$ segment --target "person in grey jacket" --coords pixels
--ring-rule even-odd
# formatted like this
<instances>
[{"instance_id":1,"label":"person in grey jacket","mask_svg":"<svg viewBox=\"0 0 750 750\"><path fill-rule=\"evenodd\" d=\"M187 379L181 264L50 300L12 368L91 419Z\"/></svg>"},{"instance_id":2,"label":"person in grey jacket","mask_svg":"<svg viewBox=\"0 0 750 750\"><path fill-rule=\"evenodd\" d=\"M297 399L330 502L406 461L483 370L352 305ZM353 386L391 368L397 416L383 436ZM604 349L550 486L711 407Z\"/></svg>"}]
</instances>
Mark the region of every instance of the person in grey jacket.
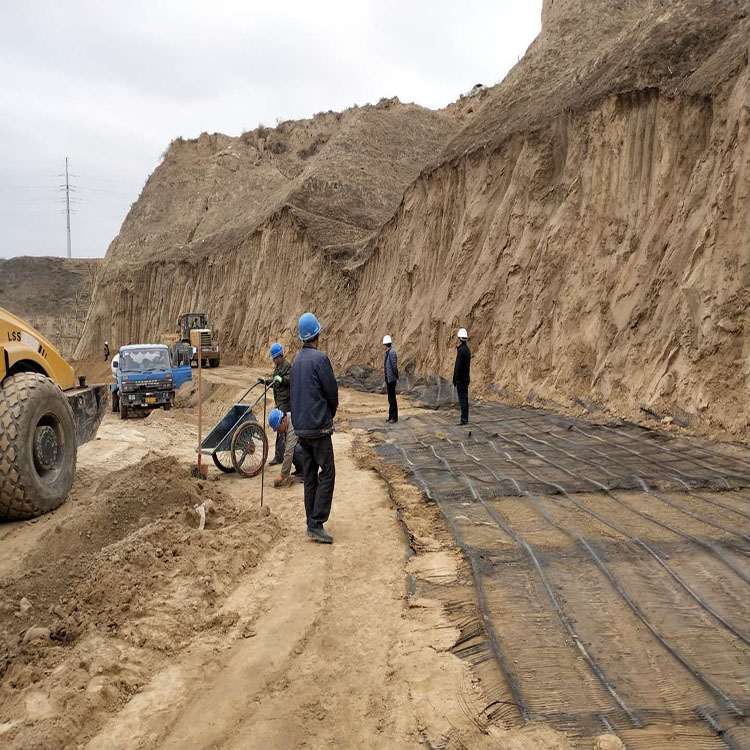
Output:
<instances>
[{"instance_id":1,"label":"person in grey jacket","mask_svg":"<svg viewBox=\"0 0 750 750\"><path fill-rule=\"evenodd\" d=\"M328 355L318 350L321 325L312 313L304 313L298 321L299 336L303 343L303 347L296 356L291 371L291 411L294 416L294 427L302 452L304 495L308 536L316 541L330 544L334 539L324 530L323 525L329 519L335 482L335 462L332 442L333 422L338 406L338 387Z\"/></svg>"},{"instance_id":2,"label":"person in grey jacket","mask_svg":"<svg viewBox=\"0 0 750 750\"><path fill-rule=\"evenodd\" d=\"M391 336L386 334L383 339L383 345L385 350L384 361L384 376L388 398L389 406L389 415L386 421L389 423L398 423L398 408L396 396L396 386L399 375L398 371L397 354L392 345L392 341Z\"/></svg>"},{"instance_id":3,"label":"person in grey jacket","mask_svg":"<svg viewBox=\"0 0 750 750\"><path fill-rule=\"evenodd\" d=\"M294 466L294 474L296 478L302 476L302 450L300 446L294 429L291 412L283 412L280 408L275 408L269 413L268 423L277 435L282 434L285 439L285 450L280 472L273 482L275 487L289 486L292 481L292 466Z\"/></svg>"}]
</instances>

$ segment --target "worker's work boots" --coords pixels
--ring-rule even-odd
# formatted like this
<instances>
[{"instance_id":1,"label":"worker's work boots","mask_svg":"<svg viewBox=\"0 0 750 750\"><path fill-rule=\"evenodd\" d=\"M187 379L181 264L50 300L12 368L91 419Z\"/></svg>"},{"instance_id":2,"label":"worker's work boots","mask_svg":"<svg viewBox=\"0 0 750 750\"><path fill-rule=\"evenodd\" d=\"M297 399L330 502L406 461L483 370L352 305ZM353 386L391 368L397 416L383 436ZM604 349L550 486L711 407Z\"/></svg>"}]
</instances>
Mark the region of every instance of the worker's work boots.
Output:
<instances>
[{"instance_id":1,"label":"worker's work boots","mask_svg":"<svg viewBox=\"0 0 750 750\"><path fill-rule=\"evenodd\" d=\"M307 536L317 542L327 544L331 544L333 541L333 537L329 534L321 527L308 527L307 532Z\"/></svg>"}]
</instances>

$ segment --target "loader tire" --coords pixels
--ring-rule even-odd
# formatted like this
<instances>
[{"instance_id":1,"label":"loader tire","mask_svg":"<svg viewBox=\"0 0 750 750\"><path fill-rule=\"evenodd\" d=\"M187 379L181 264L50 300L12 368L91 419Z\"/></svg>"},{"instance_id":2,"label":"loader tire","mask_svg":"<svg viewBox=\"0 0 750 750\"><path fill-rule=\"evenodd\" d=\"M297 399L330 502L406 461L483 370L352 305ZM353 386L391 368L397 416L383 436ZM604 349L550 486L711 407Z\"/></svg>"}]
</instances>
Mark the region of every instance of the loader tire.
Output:
<instances>
[{"instance_id":1,"label":"loader tire","mask_svg":"<svg viewBox=\"0 0 750 750\"><path fill-rule=\"evenodd\" d=\"M6 378L0 386L0 519L13 520L35 517L59 507L67 497L75 475L77 452L76 432L72 409L61 389L53 381L41 374L24 372Z\"/></svg>"}]
</instances>

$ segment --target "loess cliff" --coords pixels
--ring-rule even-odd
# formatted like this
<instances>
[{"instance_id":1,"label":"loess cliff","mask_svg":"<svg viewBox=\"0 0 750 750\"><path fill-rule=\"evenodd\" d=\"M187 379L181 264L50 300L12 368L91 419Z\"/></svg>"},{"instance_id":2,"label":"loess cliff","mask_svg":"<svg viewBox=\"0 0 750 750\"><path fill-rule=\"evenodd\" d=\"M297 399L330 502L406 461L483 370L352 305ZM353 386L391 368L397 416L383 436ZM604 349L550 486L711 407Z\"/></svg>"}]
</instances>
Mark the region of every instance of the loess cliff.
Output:
<instances>
[{"instance_id":1,"label":"loess cliff","mask_svg":"<svg viewBox=\"0 0 750 750\"><path fill-rule=\"evenodd\" d=\"M89 308L97 269L102 261L91 259L68 259L53 257L18 256L7 260L0 259L0 305L27 321L59 348L64 357L71 358L81 337Z\"/></svg>"},{"instance_id":2,"label":"loess cliff","mask_svg":"<svg viewBox=\"0 0 750 750\"><path fill-rule=\"evenodd\" d=\"M742 433L750 416L745 397L749 375L747 337L750 270L750 132L749 3L726 0L546 0L542 34L501 84L436 113L389 99L377 105L254 131L237 138L210 136L172 144L108 251L78 355L95 352L105 337L118 344L171 332L178 313L194 308L206 309L230 358L260 358L271 340L293 343L297 316L309 308L320 316L335 367L380 359L379 336L391 332L402 359L415 358L417 372L450 375L458 325L470 329L475 386L514 398L536 397L567 404L575 397L631 416L642 407Z\"/></svg>"}]
</instances>

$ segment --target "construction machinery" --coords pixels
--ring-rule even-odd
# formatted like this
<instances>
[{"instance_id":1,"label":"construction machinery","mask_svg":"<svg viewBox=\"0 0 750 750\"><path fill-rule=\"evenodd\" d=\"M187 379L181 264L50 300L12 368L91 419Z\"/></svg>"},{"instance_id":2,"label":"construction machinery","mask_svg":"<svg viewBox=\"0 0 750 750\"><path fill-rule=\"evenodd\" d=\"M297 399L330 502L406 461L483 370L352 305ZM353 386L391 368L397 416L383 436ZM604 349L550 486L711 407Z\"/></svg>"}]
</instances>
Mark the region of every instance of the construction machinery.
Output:
<instances>
[{"instance_id":1,"label":"construction machinery","mask_svg":"<svg viewBox=\"0 0 750 750\"><path fill-rule=\"evenodd\" d=\"M147 411L159 408L170 410L174 403L175 390L193 378L188 356L184 356L182 365L173 366L170 348L162 344L122 345L112 364L116 382L110 386L112 394L112 411L120 413L121 419L127 419L130 413Z\"/></svg>"},{"instance_id":2,"label":"construction machinery","mask_svg":"<svg viewBox=\"0 0 750 750\"><path fill-rule=\"evenodd\" d=\"M197 363L198 353L200 347L203 366L219 367L220 361L220 350L214 339L213 333L207 322L206 313L187 313L179 316L177 323L177 332L181 341L191 345L193 349L192 362Z\"/></svg>"},{"instance_id":3,"label":"construction machinery","mask_svg":"<svg viewBox=\"0 0 750 750\"><path fill-rule=\"evenodd\" d=\"M107 384L87 386L50 342L31 326L5 309L0 308L0 519L13 520L34 517L57 508L67 497L75 475L78 445L83 444L95 436L108 405L108 388Z\"/></svg>"}]
</instances>

